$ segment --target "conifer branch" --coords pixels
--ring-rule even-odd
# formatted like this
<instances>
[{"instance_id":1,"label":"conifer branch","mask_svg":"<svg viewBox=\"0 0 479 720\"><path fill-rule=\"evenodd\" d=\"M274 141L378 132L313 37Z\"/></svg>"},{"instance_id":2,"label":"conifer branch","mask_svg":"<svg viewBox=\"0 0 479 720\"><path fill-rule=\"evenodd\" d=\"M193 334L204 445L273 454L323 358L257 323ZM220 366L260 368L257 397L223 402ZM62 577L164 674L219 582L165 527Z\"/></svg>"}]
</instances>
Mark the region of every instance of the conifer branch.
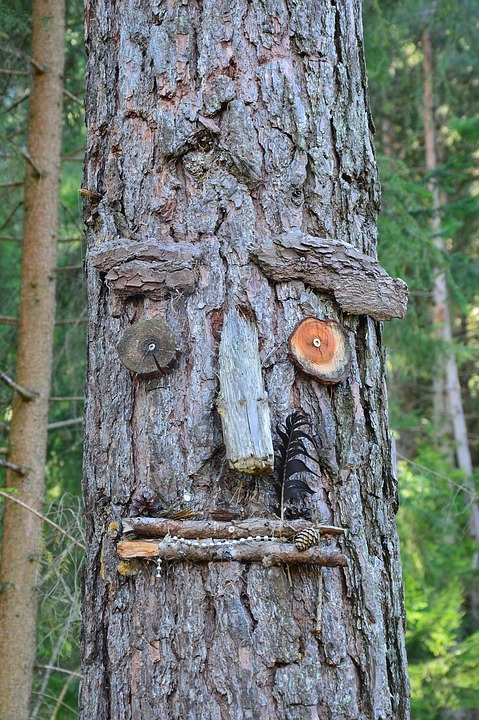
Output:
<instances>
[{"instance_id":1,"label":"conifer branch","mask_svg":"<svg viewBox=\"0 0 479 720\"><path fill-rule=\"evenodd\" d=\"M24 388L13 380L3 372L0 372L0 380L9 387L18 393L26 400L33 400L38 397L38 393L28 390Z\"/></svg>"},{"instance_id":2,"label":"conifer branch","mask_svg":"<svg viewBox=\"0 0 479 720\"><path fill-rule=\"evenodd\" d=\"M59 525L32 507L15 497L11 494L0 490L0 496L19 505L33 514L57 530L77 546L84 550L85 550L85 545L68 533Z\"/></svg>"}]
</instances>

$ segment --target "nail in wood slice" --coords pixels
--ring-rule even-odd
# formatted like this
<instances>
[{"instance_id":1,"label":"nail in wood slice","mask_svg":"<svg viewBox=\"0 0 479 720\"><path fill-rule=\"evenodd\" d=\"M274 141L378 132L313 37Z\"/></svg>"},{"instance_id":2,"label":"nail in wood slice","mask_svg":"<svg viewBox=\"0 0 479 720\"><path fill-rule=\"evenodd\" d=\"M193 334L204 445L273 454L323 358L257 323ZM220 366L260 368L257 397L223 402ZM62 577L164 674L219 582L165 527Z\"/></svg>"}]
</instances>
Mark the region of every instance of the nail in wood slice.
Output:
<instances>
[{"instance_id":1,"label":"nail in wood slice","mask_svg":"<svg viewBox=\"0 0 479 720\"><path fill-rule=\"evenodd\" d=\"M156 375L167 371L175 359L177 350L177 344L175 336L167 324L159 318L139 321L126 330L119 343L117 350L121 362L132 372L143 375Z\"/></svg>"},{"instance_id":2,"label":"nail in wood slice","mask_svg":"<svg viewBox=\"0 0 479 720\"><path fill-rule=\"evenodd\" d=\"M345 379L349 373L352 356L347 331L343 326L333 320L323 320L313 317L309 317L300 322L296 327L290 337L289 342L290 355L295 363L306 373L322 383L329 384L337 383Z\"/></svg>"}]
</instances>

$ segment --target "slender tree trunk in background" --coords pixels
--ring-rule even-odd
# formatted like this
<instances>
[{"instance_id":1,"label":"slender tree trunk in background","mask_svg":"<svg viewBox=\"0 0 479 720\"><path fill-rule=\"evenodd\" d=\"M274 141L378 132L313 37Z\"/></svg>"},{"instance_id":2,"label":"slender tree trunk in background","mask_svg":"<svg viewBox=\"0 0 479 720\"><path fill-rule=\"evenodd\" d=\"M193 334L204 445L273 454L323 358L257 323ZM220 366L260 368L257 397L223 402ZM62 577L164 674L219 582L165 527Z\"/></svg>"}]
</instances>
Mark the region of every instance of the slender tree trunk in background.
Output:
<instances>
[{"instance_id":1,"label":"slender tree trunk in background","mask_svg":"<svg viewBox=\"0 0 479 720\"><path fill-rule=\"evenodd\" d=\"M369 255L375 255L379 188L370 128L359 3L337 3L290 0L271 4L260 1L164 3L142 0L108 3L86 1L86 42L89 55L86 110L88 135L84 188L102 199L87 201L89 318L84 493L88 535L83 606L83 681L81 701L83 720L176 719L404 720L409 717L402 580L395 522L397 491L387 413L384 358L379 324L366 316L343 313L335 300L301 281L275 282L255 261L273 237L288 241L300 233L347 242ZM315 504L321 519L348 528L343 548L349 568L323 568L322 631L316 634L319 571L292 566L289 572L255 563L169 563L157 579L154 564L119 565L116 550L121 520L130 514L135 493L145 487L158 493L167 506L180 499L203 513L228 505L242 508L246 516L270 514L271 486L266 477L248 477L228 468L217 405L221 329L236 316L255 326L273 428L295 408L309 415L322 469ZM297 322L310 315L339 320L348 329L353 357L350 377L337 385L325 386L301 373L289 359L287 339ZM129 373L115 351L122 334L141 320L155 317L165 320L175 335L176 365L156 380ZM305 246L303 260L307 266L310 252Z\"/></svg>"},{"instance_id":2,"label":"slender tree trunk in background","mask_svg":"<svg viewBox=\"0 0 479 720\"><path fill-rule=\"evenodd\" d=\"M429 186L432 196L432 211L431 226L433 231L435 245L441 253L445 253L446 249L441 233L441 221L440 212L441 204L440 193L435 176L437 169L437 146L434 109L432 49L429 31L426 27L422 34L423 56L424 127L426 159L426 171L431 174ZM448 389L444 365L442 362L434 374L433 387L433 415L439 437L444 441L452 428L449 407ZM433 287L433 303L434 323L438 337L445 342L451 341L451 324L448 300L446 273L438 270Z\"/></svg>"},{"instance_id":3,"label":"slender tree trunk in background","mask_svg":"<svg viewBox=\"0 0 479 720\"><path fill-rule=\"evenodd\" d=\"M479 544L479 503L472 478L473 469L462 399L458 369L452 348L453 336L446 273L440 270L435 279L433 290L433 305L434 321L437 337L443 341L445 348L444 360L439 359L435 366L433 387L434 399L433 414L440 444L443 444L451 432L454 443L454 450L458 468L464 472L466 486L470 489L471 504L471 514L469 528L471 537ZM440 215L441 199L445 204L446 198L442 198L434 175L437 170L437 141L435 128L433 78L433 52L429 30L425 28L422 35L424 81L424 122L426 157L426 169L431 174L430 187L433 198L433 212L431 222L436 246L441 253L447 252L444 240L441 234L441 219ZM473 587L470 594L471 614L479 628L479 588ZM477 569L478 557L476 552L473 559L473 567Z\"/></svg>"},{"instance_id":4,"label":"slender tree trunk in background","mask_svg":"<svg viewBox=\"0 0 479 720\"><path fill-rule=\"evenodd\" d=\"M15 393L9 442L9 461L24 469L24 476L8 471L6 485L16 490L16 497L39 511L43 509L48 410L52 365L52 351L55 310L55 283L60 171L64 53L64 6L62 0L34 0L32 11L32 58L35 62L32 72L28 135L28 154L32 161L26 165L24 227L16 377L17 384L37 394L33 400L27 400ZM39 518L14 503L7 503L4 520L1 572L0 615L0 703L2 720L26 720L29 716L30 700L36 641L36 591L42 524Z\"/></svg>"}]
</instances>

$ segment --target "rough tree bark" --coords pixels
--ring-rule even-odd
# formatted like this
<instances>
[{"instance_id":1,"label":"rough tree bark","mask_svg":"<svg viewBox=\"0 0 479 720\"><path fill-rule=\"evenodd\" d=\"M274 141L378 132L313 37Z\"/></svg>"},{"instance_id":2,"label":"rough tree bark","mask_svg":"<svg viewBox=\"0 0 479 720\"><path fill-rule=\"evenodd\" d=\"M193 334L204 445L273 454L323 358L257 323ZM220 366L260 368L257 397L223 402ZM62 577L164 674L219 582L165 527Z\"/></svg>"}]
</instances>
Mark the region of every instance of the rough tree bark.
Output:
<instances>
[{"instance_id":1,"label":"rough tree bark","mask_svg":"<svg viewBox=\"0 0 479 720\"><path fill-rule=\"evenodd\" d=\"M409 717L402 582L394 514L398 503L393 451L388 428L384 357L379 323L367 316L370 304L356 304L357 281L386 283L387 316L402 285L378 272L374 263L379 192L367 96L359 2L313 2L309 0L196 2L130 0L120 3L86 1L86 42L88 54L86 190L93 194L86 207L88 247L89 327L84 494L88 531L84 600L82 718L241 719L402 720ZM266 476L244 476L228 466L218 405L222 321L235 313L256 327L261 368L273 428L295 408L309 416L318 449L320 477L314 484L313 506L322 522L346 528L346 538L337 540L349 566L322 568L322 597L318 598L318 569L266 567L254 562L169 563L158 579L152 562L119 569L117 546L121 521L130 515L135 492L147 487L160 495L166 507L179 500L205 515L223 507L241 508L244 517L272 515L271 485ZM336 385L324 386L298 371L288 355L288 337L298 322L308 316L334 319L347 327L354 357L349 378ZM121 335L133 322L160 316L175 332L178 351L175 366L158 378L130 374L115 353ZM325 268L326 281L318 286L291 269L290 249L269 264L271 247L281 248L288 232L307 239L293 263ZM322 632L315 630L322 598ZM324 257L329 239L332 268Z\"/></svg>"},{"instance_id":2,"label":"rough tree bark","mask_svg":"<svg viewBox=\"0 0 479 720\"><path fill-rule=\"evenodd\" d=\"M24 474L7 471L6 486L16 490L16 497L39 511L43 511L49 397L52 367L52 352L55 315L55 275L56 269L61 143L64 52L64 4L62 0L34 0L32 10L32 77L29 112L28 143L24 205L24 225L16 375L17 384L36 395L29 400L17 391L14 397L8 456L9 462L23 469ZM30 700L36 644L36 592L42 523L40 519L15 503L7 503L4 518L1 570L0 613L0 703L2 720L26 720L30 715Z\"/></svg>"}]
</instances>

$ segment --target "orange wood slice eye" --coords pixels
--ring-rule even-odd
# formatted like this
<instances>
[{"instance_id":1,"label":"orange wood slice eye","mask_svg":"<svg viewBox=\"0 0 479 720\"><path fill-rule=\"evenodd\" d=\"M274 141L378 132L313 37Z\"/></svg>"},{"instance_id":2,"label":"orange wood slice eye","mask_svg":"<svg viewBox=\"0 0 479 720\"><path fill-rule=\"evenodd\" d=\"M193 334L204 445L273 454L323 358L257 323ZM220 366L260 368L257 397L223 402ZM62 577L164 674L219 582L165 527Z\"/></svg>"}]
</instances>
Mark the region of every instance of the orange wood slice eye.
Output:
<instances>
[{"instance_id":1,"label":"orange wood slice eye","mask_svg":"<svg viewBox=\"0 0 479 720\"><path fill-rule=\"evenodd\" d=\"M177 352L177 344L175 336L167 324L159 318L139 321L126 330L119 343L117 349L120 360L131 372L144 375L156 375L167 371L175 359Z\"/></svg>"},{"instance_id":2,"label":"orange wood slice eye","mask_svg":"<svg viewBox=\"0 0 479 720\"><path fill-rule=\"evenodd\" d=\"M290 337L289 342L290 353L293 360L303 371L321 382L329 384L340 382L348 375L352 357L348 334L343 326L333 320L321 320L317 318L311 317L300 322L296 327Z\"/></svg>"}]
</instances>

